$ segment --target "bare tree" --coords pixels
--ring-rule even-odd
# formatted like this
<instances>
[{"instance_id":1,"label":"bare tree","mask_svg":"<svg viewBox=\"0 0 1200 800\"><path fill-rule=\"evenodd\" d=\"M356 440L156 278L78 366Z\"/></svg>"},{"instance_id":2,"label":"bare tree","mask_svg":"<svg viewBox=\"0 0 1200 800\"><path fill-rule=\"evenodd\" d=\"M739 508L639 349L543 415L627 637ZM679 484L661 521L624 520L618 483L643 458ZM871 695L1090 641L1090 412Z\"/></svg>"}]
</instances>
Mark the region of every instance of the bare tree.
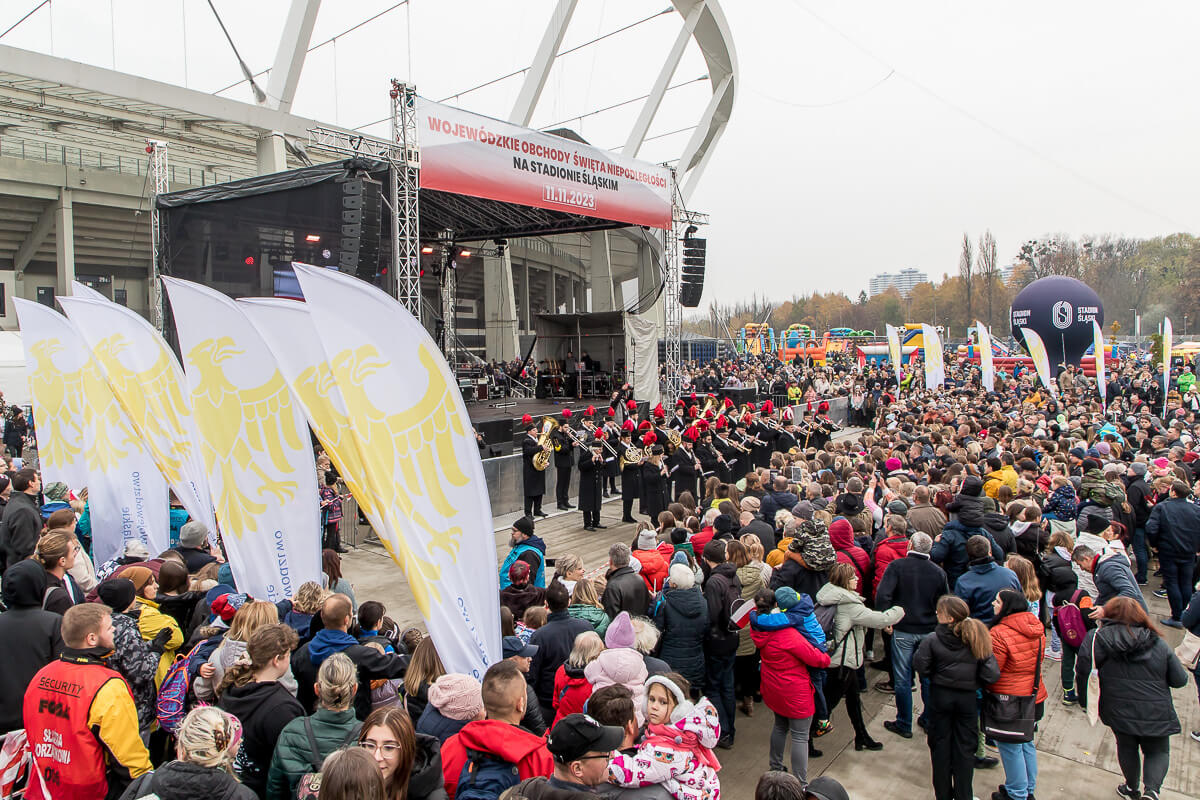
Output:
<instances>
[{"instance_id":1,"label":"bare tree","mask_svg":"<svg viewBox=\"0 0 1200 800\"><path fill-rule=\"evenodd\" d=\"M994 237L988 229L980 239L977 260L978 274L984 282L987 306L987 324L990 328L993 324L993 303L994 285L998 278L997 249Z\"/></svg>"},{"instance_id":2,"label":"bare tree","mask_svg":"<svg viewBox=\"0 0 1200 800\"><path fill-rule=\"evenodd\" d=\"M966 307L966 315L969 325L973 323L972 314L972 296L975 261L972 242L968 234L964 232L962 240L962 249L959 262L959 271L964 283Z\"/></svg>"},{"instance_id":3,"label":"bare tree","mask_svg":"<svg viewBox=\"0 0 1200 800\"><path fill-rule=\"evenodd\" d=\"M1066 236L1060 234L1038 239L1030 240L1023 243L1016 259L1028 267L1028 275L1031 280L1035 280L1052 275L1059 275L1080 278L1082 263L1078 244Z\"/></svg>"}]
</instances>

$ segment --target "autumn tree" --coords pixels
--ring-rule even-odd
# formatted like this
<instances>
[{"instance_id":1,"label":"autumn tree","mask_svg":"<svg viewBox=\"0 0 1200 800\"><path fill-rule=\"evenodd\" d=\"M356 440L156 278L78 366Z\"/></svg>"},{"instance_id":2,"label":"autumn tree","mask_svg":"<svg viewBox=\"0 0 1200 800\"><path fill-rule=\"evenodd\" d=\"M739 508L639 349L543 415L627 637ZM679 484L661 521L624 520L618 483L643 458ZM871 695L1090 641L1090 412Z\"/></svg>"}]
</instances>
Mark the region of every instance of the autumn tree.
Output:
<instances>
[{"instance_id":1,"label":"autumn tree","mask_svg":"<svg viewBox=\"0 0 1200 800\"><path fill-rule=\"evenodd\" d=\"M983 282L987 308L986 320L989 328L994 324L993 315L993 301L997 282L999 278L999 270L997 260L997 249L994 237L988 229L980 238L977 260L978 272L980 278Z\"/></svg>"},{"instance_id":2,"label":"autumn tree","mask_svg":"<svg viewBox=\"0 0 1200 800\"><path fill-rule=\"evenodd\" d=\"M969 235L964 232L962 239L960 256L958 268L960 276L963 282L965 292L966 314L970 319L972 310L972 296L975 262L972 243Z\"/></svg>"}]
</instances>

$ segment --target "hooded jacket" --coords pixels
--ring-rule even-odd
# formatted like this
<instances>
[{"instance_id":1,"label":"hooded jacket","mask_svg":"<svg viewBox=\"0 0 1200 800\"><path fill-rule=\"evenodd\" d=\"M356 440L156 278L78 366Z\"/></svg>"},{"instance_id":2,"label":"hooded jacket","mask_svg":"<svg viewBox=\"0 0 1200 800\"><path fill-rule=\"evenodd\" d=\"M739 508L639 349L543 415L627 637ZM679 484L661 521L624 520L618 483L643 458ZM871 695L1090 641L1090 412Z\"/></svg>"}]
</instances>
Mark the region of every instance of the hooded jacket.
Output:
<instances>
[{"instance_id":1,"label":"hooded jacket","mask_svg":"<svg viewBox=\"0 0 1200 800\"><path fill-rule=\"evenodd\" d=\"M883 611L875 611L867 608L862 595L831 583L822 587L818 593L817 600L819 605L837 606L831 640L835 648L830 654L830 665L835 668L844 666L856 670L863 665L863 653L867 628L880 629L894 625L904 617L903 607L895 606Z\"/></svg>"},{"instance_id":2,"label":"hooded jacket","mask_svg":"<svg viewBox=\"0 0 1200 800\"><path fill-rule=\"evenodd\" d=\"M570 617L588 622L599 636L603 638L611 620L602 608L587 604L573 604L567 608L567 613Z\"/></svg>"},{"instance_id":3,"label":"hooded jacket","mask_svg":"<svg viewBox=\"0 0 1200 800\"><path fill-rule=\"evenodd\" d=\"M241 686L228 686L217 701L217 707L238 717L243 726L244 738L235 761L235 770L243 782L260 796L265 796L269 768L275 748L283 730L291 720L305 715L302 705L277 681L251 682Z\"/></svg>"},{"instance_id":4,"label":"hooded jacket","mask_svg":"<svg viewBox=\"0 0 1200 800\"><path fill-rule=\"evenodd\" d=\"M749 564L737 568L736 575L741 585L741 599L752 602L755 594L766 585L764 580L762 571L756 566ZM752 656L757 651L747 628L743 627L739 633L739 643L736 656Z\"/></svg>"},{"instance_id":5,"label":"hooded jacket","mask_svg":"<svg viewBox=\"0 0 1200 800\"><path fill-rule=\"evenodd\" d=\"M11 567L33 554L43 526L43 520L35 498L24 492L14 491L4 509L3 517L0 521L0 549L7 565Z\"/></svg>"},{"instance_id":6,"label":"hooded jacket","mask_svg":"<svg viewBox=\"0 0 1200 800\"><path fill-rule=\"evenodd\" d=\"M520 586L512 584L500 590L500 604L510 609L515 620L521 620L527 608L544 604L546 590L535 586L529 583Z\"/></svg>"},{"instance_id":7,"label":"hooded jacket","mask_svg":"<svg viewBox=\"0 0 1200 800\"><path fill-rule=\"evenodd\" d=\"M794 628L790 627L772 631L752 630L752 638L759 649L761 660L761 692L765 703L770 710L789 719L801 719L813 716L815 709L812 685L809 676L809 668L824 668L830 665L829 655L814 646Z\"/></svg>"},{"instance_id":8,"label":"hooded jacket","mask_svg":"<svg viewBox=\"0 0 1200 800\"><path fill-rule=\"evenodd\" d=\"M999 562L1004 560L1004 552L987 529L983 527L983 512L978 513L978 525L969 525L959 516L949 521L943 529L941 536L933 545L930 555L932 560L944 568L949 583L952 587L959 577L968 570L969 560L966 551L966 541L973 535L984 535L991 544L993 559ZM960 496L963 500L979 498L964 497Z\"/></svg>"},{"instance_id":9,"label":"hooded jacket","mask_svg":"<svg viewBox=\"0 0 1200 800\"><path fill-rule=\"evenodd\" d=\"M333 711L321 706L309 719L319 758L314 768L312 761L312 753L303 717L294 718L283 727L271 757L267 780L266 796L273 798L295 798L296 785L304 774L318 771L324 757L349 743L361 728L352 707L341 711Z\"/></svg>"},{"instance_id":10,"label":"hooded jacket","mask_svg":"<svg viewBox=\"0 0 1200 800\"><path fill-rule=\"evenodd\" d=\"M929 679L934 686L961 691L975 691L982 686L993 684L1001 677L994 655L989 655L983 659L976 659L971 651L961 639L953 633L949 626L939 623L933 634L922 640L914 656L913 667L922 677Z\"/></svg>"},{"instance_id":11,"label":"hooded jacket","mask_svg":"<svg viewBox=\"0 0 1200 800\"><path fill-rule=\"evenodd\" d=\"M872 562L870 557L865 550L854 544L853 529L850 523L842 518L832 521L828 529L830 541L835 551L838 563L845 563L851 565L854 569L859 581L859 587L862 592L869 594L874 587L871 581L871 570Z\"/></svg>"},{"instance_id":12,"label":"hooded jacket","mask_svg":"<svg viewBox=\"0 0 1200 800\"><path fill-rule=\"evenodd\" d=\"M639 726L645 723L644 710L645 681L648 677L648 670L641 654L635 648L608 648L584 668L585 677L592 685L594 691L612 685L622 685L629 689L631 693Z\"/></svg>"},{"instance_id":13,"label":"hooded jacket","mask_svg":"<svg viewBox=\"0 0 1200 800\"><path fill-rule=\"evenodd\" d=\"M1146 603L1133 575L1128 558L1122 553L1110 549L1094 557L1092 569L1092 577L1097 591L1096 605L1104 605L1109 600L1118 596L1128 597L1136 600L1149 613Z\"/></svg>"},{"instance_id":14,"label":"hooded jacket","mask_svg":"<svg viewBox=\"0 0 1200 800\"><path fill-rule=\"evenodd\" d=\"M713 567L703 587L703 593L708 612L708 626L705 642L705 651L708 656L729 656L735 654L740 642L738 631L730 629L729 625L733 608L732 598L740 599L741 587L736 575L736 569L732 563L724 562Z\"/></svg>"},{"instance_id":15,"label":"hooded jacket","mask_svg":"<svg viewBox=\"0 0 1200 800\"><path fill-rule=\"evenodd\" d=\"M4 667L0 671L0 734L22 728L22 703L25 692L33 676L62 652L63 644L60 634L61 616L41 609L46 587L46 573L40 564L29 559L15 565L5 574L3 584L3 601L9 610L0 615L0 646L4 654Z\"/></svg>"},{"instance_id":16,"label":"hooded jacket","mask_svg":"<svg viewBox=\"0 0 1200 800\"><path fill-rule=\"evenodd\" d=\"M662 633L659 656L694 685L702 685L705 673L704 642L709 623L709 609L700 587L694 586L688 589L668 588L663 594L657 610L655 621Z\"/></svg>"},{"instance_id":17,"label":"hooded jacket","mask_svg":"<svg viewBox=\"0 0 1200 800\"><path fill-rule=\"evenodd\" d=\"M592 686L584 672L584 668L573 667L568 664L562 664L555 675L553 705L556 713L550 728L564 717L573 713L582 713L585 705L592 692Z\"/></svg>"},{"instance_id":18,"label":"hooded jacket","mask_svg":"<svg viewBox=\"0 0 1200 800\"><path fill-rule=\"evenodd\" d=\"M108 661L108 666L121 674L129 685L137 707L139 727L142 732L150 732L156 724L155 704L156 700L156 688L155 679L161 654L150 648L150 643L143 638L138 628L138 609L136 605L126 613L115 612L112 616L114 631L114 650Z\"/></svg>"},{"instance_id":19,"label":"hooded jacket","mask_svg":"<svg viewBox=\"0 0 1200 800\"><path fill-rule=\"evenodd\" d=\"M632 557L637 559L641 566L639 574L645 584L648 591L653 593L661 591L666 584L667 580L669 567L668 563L657 549L632 551Z\"/></svg>"},{"instance_id":20,"label":"hooded jacket","mask_svg":"<svg viewBox=\"0 0 1200 800\"><path fill-rule=\"evenodd\" d=\"M1078 652L1076 663L1076 683L1080 706L1086 708L1088 676L1094 664L1099 673L1100 683L1099 714L1101 720L1115 732L1139 736L1170 736L1182 731L1171 697L1171 689L1187 685L1188 674L1165 640L1149 629L1107 622L1086 637Z\"/></svg>"},{"instance_id":21,"label":"hooded jacket","mask_svg":"<svg viewBox=\"0 0 1200 800\"><path fill-rule=\"evenodd\" d=\"M997 512L985 512L983 526L1001 548L1006 555L1016 552L1015 538L1009 522L1007 515Z\"/></svg>"},{"instance_id":22,"label":"hooded jacket","mask_svg":"<svg viewBox=\"0 0 1200 800\"><path fill-rule=\"evenodd\" d=\"M344 632L326 628L321 630L312 640L299 648L292 654L291 671L297 685L296 697L303 708L312 709L316 707L316 697L313 687L316 683L319 667L323 660L334 652L342 652L356 664L358 675L358 687L354 704L356 716L364 720L371 710L371 680L403 678L409 661L409 655L379 653L376 649L358 643L355 639Z\"/></svg>"},{"instance_id":23,"label":"hooded jacket","mask_svg":"<svg viewBox=\"0 0 1200 800\"><path fill-rule=\"evenodd\" d=\"M992 620L994 615L992 604L998 592L1004 589L1011 589L1021 593L1020 581L1012 570L1002 566L988 558L973 561L968 572L960 577L954 586L954 594L966 601L970 609L971 616L988 625Z\"/></svg>"},{"instance_id":24,"label":"hooded jacket","mask_svg":"<svg viewBox=\"0 0 1200 800\"><path fill-rule=\"evenodd\" d=\"M467 749L484 752L515 765L521 780L538 776L549 776L553 770L553 760L545 745L545 740L521 728L499 720L481 720L469 722L458 734L451 737L441 746L441 757L445 792L451 798L457 794L458 781L467 759Z\"/></svg>"},{"instance_id":25,"label":"hooded jacket","mask_svg":"<svg viewBox=\"0 0 1200 800\"><path fill-rule=\"evenodd\" d=\"M1039 658L1045 645L1045 630L1041 622L1033 613L1027 611L1009 614L994 625L990 631L996 662L1001 674L1001 678L987 688L993 693L1026 696L1033 693L1035 672L1037 676L1036 703L1044 702L1047 697L1047 691L1038 668Z\"/></svg>"},{"instance_id":26,"label":"hooded jacket","mask_svg":"<svg viewBox=\"0 0 1200 800\"><path fill-rule=\"evenodd\" d=\"M444 784L441 754L441 743L434 737L418 733L416 737L416 751L407 789L407 799L412 800L447 800L448 796Z\"/></svg>"},{"instance_id":27,"label":"hooded jacket","mask_svg":"<svg viewBox=\"0 0 1200 800\"><path fill-rule=\"evenodd\" d=\"M677 703L667 723L647 725L645 737L633 754L619 753L612 758L608 767L608 780L619 786L634 788L646 785L660 785L675 797L718 797L720 792L720 782L717 775L720 765L712 751L721 734L718 712L706 697L694 704L677 692Z\"/></svg>"},{"instance_id":28,"label":"hooded jacket","mask_svg":"<svg viewBox=\"0 0 1200 800\"><path fill-rule=\"evenodd\" d=\"M989 497L996 499L1000 486L1007 485L1016 493L1017 487L1018 475L1011 465L1005 464L1001 469L987 473L984 485L984 493Z\"/></svg>"},{"instance_id":29,"label":"hooded jacket","mask_svg":"<svg viewBox=\"0 0 1200 800\"><path fill-rule=\"evenodd\" d=\"M257 800L254 791L223 770L184 761L170 761L133 782L121 796L121 800L140 800L153 797L163 800Z\"/></svg>"},{"instance_id":30,"label":"hooded jacket","mask_svg":"<svg viewBox=\"0 0 1200 800\"><path fill-rule=\"evenodd\" d=\"M880 585L887 569L892 562L905 557L908 552L908 538L904 536L891 536L881 540L875 547L873 553L874 562L872 571L873 595L877 594Z\"/></svg>"}]
</instances>

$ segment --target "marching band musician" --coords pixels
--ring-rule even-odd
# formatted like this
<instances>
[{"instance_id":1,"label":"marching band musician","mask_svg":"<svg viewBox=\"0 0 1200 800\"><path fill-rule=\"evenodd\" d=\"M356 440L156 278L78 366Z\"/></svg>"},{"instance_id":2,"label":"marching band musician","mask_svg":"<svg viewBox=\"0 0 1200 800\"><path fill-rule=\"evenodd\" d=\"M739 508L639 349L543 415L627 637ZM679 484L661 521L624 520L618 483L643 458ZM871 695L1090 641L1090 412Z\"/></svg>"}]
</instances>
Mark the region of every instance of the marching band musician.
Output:
<instances>
[{"instance_id":1,"label":"marching band musician","mask_svg":"<svg viewBox=\"0 0 1200 800\"><path fill-rule=\"evenodd\" d=\"M687 428L688 424L686 416L686 407L684 399L680 398L676 403L673 416L667 426L681 433Z\"/></svg>"},{"instance_id":2,"label":"marching band musician","mask_svg":"<svg viewBox=\"0 0 1200 800\"><path fill-rule=\"evenodd\" d=\"M611 495L615 495L617 491L616 478L621 472L618 460L621 451L616 447L617 455L606 459L605 479L603 496L607 498ZM610 407L607 411L605 420L602 429L605 435L605 441L615 445L619 438L622 428L616 421L614 409Z\"/></svg>"},{"instance_id":3,"label":"marching band musician","mask_svg":"<svg viewBox=\"0 0 1200 800\"><path fill-rule=\"evenodd\" d=\"M716 417L713 445L723 460L718 467L718 475L723 483L733 483L733 476L738 474L739 466L742 462L742 452L726 436L728 425L726 418L723 414Z\"/></svg>"},{"instance_id":4,"label":"marching band musician","mask_svg":"<svg viewBox=\"0 0 1200 800\"><path fill-rule=\"evenodd\" d=\"M782 421L782 429L777 434L775 442L775 450L786 454L799 445L796 428L792 411L790 408L784 408L781 413Z\"/></svg>"},{"instance_id":5,"label":"marching band musician","mask_svg":"<svg viewBox=\"0 0 1200 800\"><path fill-rule=\"evenodd\" d=\"M698 438L698 431L695 426L690 426L682 432L680 445L671 455L668 463L670 476L674 486L673 496L676 501L685 492L690 492L693 497L697 497L697 479L701 470L701 466L694 449L694 445Z\"/></svg>"},{"instance_id":6,"label":"marching band musician","mask_svg":"<svg viewBox=\"0 0 1200 800\"><path fill-rule=\"evenodd\" d=\"M522 443L522 471L525 515L531 518L535 515L542 517L548 516L542 509L542 500L545 490L545 473L534 468L533 463L534 457L544 449L538 443L538 431L530 414L525 414L521 420L527 434Z\"/></svg>"},{"instance_id":7,"label":"marching band musician","mask_svg":"<svg viewBox=\"0 0 1200 800\"><path fill-rule=\"evenodd\" d=\"M652 423L657 443L664 448L664 452L671 452L670 440L667 434L669 427L666 423L665 418L665 412L663 407L660 402L652 411L653 422Z\"/></svg>"},{"instance_id":8,"label":"marching band musician","mask_svg":"<svg viewBox=\"0 0 1200 800\"><path fill-rule=\"evenodd\" d=\"M835 425L828 416L830 407L827 401L822 400L818 405L817 412L815 419L816 430L814 434L814 445L819 449L824 449L825 444L831 441L833 431L835 430Z\"/></svg>"},{"instance_id":9,"label":"marching band musician","mask_svg":"<svg viewBox=\"0 0 1200 800\"><path fill-rule=\"evenodd\" d=\"M620 461L622 506L622 522L629 523L636 522L632 515L633 502L641 496L641 485L642 465L629 458L630 451L636 449L632 443L632 438L635 427L632 419L626 419L620 430L619 441L616 447Z\"/></svg>"},{"instance_id":10,"label":"marching band musician","mask_svg":"<svg viewBox=\"0 0 1200 800\"><path fill-rule=\"evenodd\" d=\"M565 429L570 428L572 413L569 408L564 408L561 413L562 419L559 427L552 435L554 454L554 461L557 474L556 492L557 506L558 510L568 510L574 508L569 502L570 484L575 460L574 455L575 445L570 432Z\"/></svg>"},{"instance_id":11,"label":"marching band musician","mask_svg":"<svg viewBox=\"0 0 1200 800\"><path fill-rule=\"evenodd\" d=\"M582 412L580 421L581 431L586 438L594 435L596 429L595 420L596 410L594 406L590 405Z\"/></svg>"},{"instance_id":12,"label":"marching band musician","mask_svg":"<svg viewBox=\"0 0 1200 800\"><path fill-rule=\"evenodd\" d=\"M764 468L769 466L772 449L770 445L769 436L774 431L763 421L769 409L774 410L769 400L763 403L761 410L756 410L753 403L747 405L748 412L751 416L748 422L748 435L752 438L750 458L755 468Z\"/></svg>"},{"instance_id":13,"label":"marching band musician","mask_svg":"<svg viewBox=\"0 0 1200 800\"><path fill-rule=\"evenodd\" d=\"M803 413L802 424L804 440L800 443L803 448L816 447L821 450L823 446L818 444L820 432L814 418L814 413L810 406Z\"/></svg>"},{"instance_id":14,"label":"marching band musician","mask_svg":"<svg viewBox=\"0 0 1200 800\"><path fill-rule=\"evenodd\" d=\"M642 513L657 523L659 514L668 507L669 476L667 469L663 462L663 447L657 444L657 438L652 430L642 437L643 448L649 453L642 467L641 497L642 503Z\"/></svg>"},{"instance_id":15,"label":"marching band musician","mask_svg":"<svg viewBox=\"0 0 1200 800\"><path fill-rule=\"evenodd\" d=\"M579 509L583 512L584 530L591 531L607 527L600 524L600 513L605 464L604 436L602 432L598 432L591 438L586 452L581 452L578 466L580 474L579 501Z\"/></svg>"},{"instance_id":16,"label":"marching band musician","mask_svg":"<svg viewBox=\"0 0 1200 800\"><path fill-rule=\"evenodd\" d=\"M710 475L722 476L724 464L724 456L714 447L713 432L705 422L701 421L698 425L700 426L700 440L694 448L702 470L701 483ZM721 477L722 482L729 482Z\"/></svg>"}]
</instances>

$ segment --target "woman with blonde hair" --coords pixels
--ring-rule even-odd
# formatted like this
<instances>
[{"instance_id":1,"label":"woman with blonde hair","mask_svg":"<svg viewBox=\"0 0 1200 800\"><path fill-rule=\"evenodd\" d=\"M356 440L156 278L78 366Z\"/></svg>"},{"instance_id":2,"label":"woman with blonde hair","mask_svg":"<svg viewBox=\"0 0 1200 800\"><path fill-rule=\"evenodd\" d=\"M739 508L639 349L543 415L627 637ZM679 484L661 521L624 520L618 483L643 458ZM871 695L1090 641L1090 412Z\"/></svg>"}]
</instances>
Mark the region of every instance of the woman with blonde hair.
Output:
<instances>
[{"instance_id":1,"label":"woman with blonde hair","mask_svg":"<svg viewBox=\"0 0 1200 800\"><path fill-rule=\"evenodd\" d=\"M265 601L246 601L236 612L224 637L205 664L200 667L197 677L193 683L193 689L198 699L204 702L214 702L216 695L215 689L222 681L226 672L246 650L248 641L255 631L265 626L278 623L278 610L275 604ZM288 671L279 681L295 695L297 685L289 666Z\"/></svg>"},{"instance_id":2,"label":"woman with blonde hair","mask_svg":"<svg viewBox=\"0 0 1200 800\"><path fill-rule=\"evenodd\" d=\"M768 584L774 569L765 562L765 548L759 536L752 533L745 533L738 540L746 547L750 565L756 567L761 572L764 586Z\"/></svg>"},{"instance_id":3,"label":"woman with blonde hair","mask_svg":"<svg viewBox=\"0 0 1200 800\"><path fill-rule=\"evenodd\" d=\"M404 686L407 711L412 718L419 719L428 702L428 691L431 684L439 677L447 672L439 656L432 638L427 636L415 648L404 677Z\"/></svg>"},{"instance_id":4,"label":"woman with blonde hair","mask_svg":"<svg viewBox=\"0 0 1200 800\"><path fill-rule=\"evenodd\" d=\"M217 689L218 707L238 717L244 727L245 737L243 750L235 762L235 768L241 780L261 797L265 797L269 766L282 730L295 718L305 716L304 707L278 681L289 669L291 652L298 642L297 634L288 626L276 623L257 629L247 642L246 651L227 672Z\"/></svg>"},{"instance_id":5,"label":"woman with blonde hair","mask_svg":"<svg viewBox=\"0 0 1200 800\"><path fill-rule=\"evenodd\" d=\"M62 529L50 530L39 539L36 546L35 557L45 570L46 576L47 593L42 603L43 609L62 615L72 606L86 601L84 593L70 572L80 551L80 546L74 534Z\"/></svg>"},{"instance_id":6,"label":"woman with blonde hair","mask_svg":"<svg viewBox=\"0 0 1200 800\"><path fill-rule=\"evenodd\" d=\"M302 637L307 637L312 619L320 610L323 603L329 592L318 583L314 581L306 581L300 585L290 603L290 608L279 621L290 626Z\"/></svg>"},{"instance_id":7,"label":"woman with blonde hair","mask_svg":"<svg viewBox=\"0 0 1200 800\"><path fill-rule=\"evenodd\" d=\"M565 663L558 668L554 677L554 691L552 701L555 714L551 728L567 715L582 712L592 692L592 686L584 674L584 669L604 651L605 645L600 635L593 631L584 631L575 637L572 649Z\"/></svg>"},{"instance_id":8,"label":"woman with blonde hair","mask_svg":"<svg viewBox=\"0 0 1200 800\"><path fill-rule=\"evenodd\" d=\"M242 726L237 717L212 706L201 706L190 711L182 721L176 735L176 760L164 764L134 781L121 796L121 800L225 800L256 800L257 796L251 788L243 785L234 777L233 768L242 740Z\"/></svg>"},{"instance_id":9,"label":"woman with blonde hair","mask_svg":"<svg viewBox=\"0 0 1200 800\"><path fill-rule=\"evenodd\" d=\"M604 636L610 622L608 615L604 610L595 587L592 581L585 579L577 582L571 595L567 612L570 617L581 619L589 623L600 637Z\"/></svg>"},{"instance_id":10,"label":"woman with blonde hair","mask_svg":"<svg viewBox=\"0 0 1200 800\"><path fill-rule=\"evenodd\" d=\"M353 742L360 731L353 704L357 690L357 666L343 653L334 653L321 663L317 682L318 708L313 716L294 719L282 729L272 757L267 780L267 797L295 797L297 784L305 773L320 771L322 759L330 753Z\"/></svg>"},{"instance_id":11,"label":"woman with blonde hair","mask_svg":"<svg viewBox=\"0 0 1200 800\"><path fill-rule=\"evenodd\" d=\"M584 577L584 563L581 557L571 552L560 556L556 559L554 574L547 586L557 580L567 587L568 592L574 591L575 583Z\"/></svg>"}]
</instances>

